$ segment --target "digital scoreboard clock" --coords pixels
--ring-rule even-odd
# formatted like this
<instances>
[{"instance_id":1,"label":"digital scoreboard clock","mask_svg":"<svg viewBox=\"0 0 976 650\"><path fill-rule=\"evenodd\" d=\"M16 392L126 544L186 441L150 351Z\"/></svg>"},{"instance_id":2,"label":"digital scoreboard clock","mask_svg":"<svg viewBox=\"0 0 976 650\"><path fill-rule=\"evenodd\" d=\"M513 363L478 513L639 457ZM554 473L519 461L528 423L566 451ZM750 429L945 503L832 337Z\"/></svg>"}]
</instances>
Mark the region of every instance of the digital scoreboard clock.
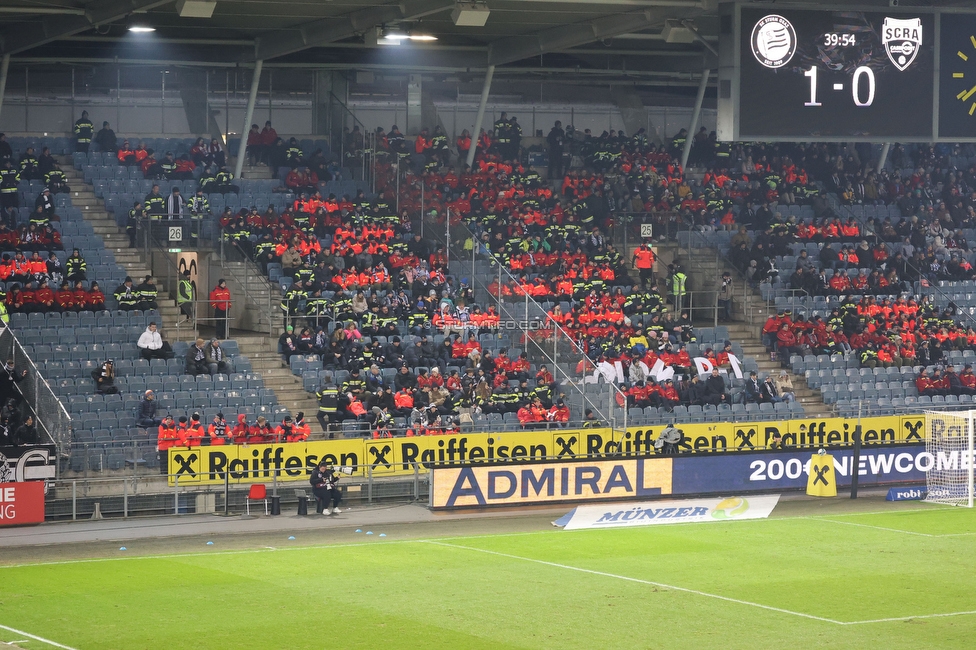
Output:
<instances>
[{"instance_id":1,"label":"digital scoreboard clock","mask_svg":"<svg viewBox=\"0 0 976 650\"><path fill-rule=\"evenodd\" d=\"M890 138L931 140L933 131L935 48L935 15L882 12L803 10L787 10L773 4L765 8L740 7L738 37L734 45L737 52L737 105L734 140L800 139L881 141Z\"/></svg>"},{"instance_id":2,"label":"digital scoreboard clock","mask_svg":"<svg viewBox=\"0 0 976 650\"><path fill-rule=\"evenodd\" d=\"M720 140L916 142L976 142L976 8L900 9L857 11L853 6L815 9L789 9L779 4L728 4L720 5L718 136Z\"/></svg>"}]
</instances>

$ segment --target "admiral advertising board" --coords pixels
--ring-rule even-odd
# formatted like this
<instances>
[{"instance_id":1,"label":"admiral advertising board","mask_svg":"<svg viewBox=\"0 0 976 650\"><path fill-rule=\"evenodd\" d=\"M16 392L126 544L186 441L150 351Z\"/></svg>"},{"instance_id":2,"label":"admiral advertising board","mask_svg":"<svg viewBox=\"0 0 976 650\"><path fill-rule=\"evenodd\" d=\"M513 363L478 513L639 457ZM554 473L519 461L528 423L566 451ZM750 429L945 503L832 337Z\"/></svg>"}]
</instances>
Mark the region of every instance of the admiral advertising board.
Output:
<instances>
[{"instance_id":1,"label":"admiral advertising board","mask_svg":"<svg viewBox=\"0 0 976 650\"><path fill-rule=\"evenodd\" d=\"M806 489L812 456L808 449L746 453L733 453L593 461L585 459L493 466L434 467L431 471L431 508L481 507L632 499L673 495L739 494ZM896 483L918 483L925 480L925 472L935 467L962 467L969 461L958 452L931 454L920 444L897 444L874 448L863 448L856 469L853 454L842 450L833 452L835 480L840 487L849 486L854 472L858 473L860 486Z\"/></svg>"}]
</instances>

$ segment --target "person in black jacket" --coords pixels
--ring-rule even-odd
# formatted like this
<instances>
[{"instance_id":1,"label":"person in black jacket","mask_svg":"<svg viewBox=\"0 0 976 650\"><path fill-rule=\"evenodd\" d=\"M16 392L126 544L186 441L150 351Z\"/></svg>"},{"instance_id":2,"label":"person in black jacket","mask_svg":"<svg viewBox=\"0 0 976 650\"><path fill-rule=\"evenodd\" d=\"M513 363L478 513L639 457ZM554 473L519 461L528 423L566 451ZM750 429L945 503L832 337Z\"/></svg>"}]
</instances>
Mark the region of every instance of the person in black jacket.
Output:
<instances>
[{"instance_id":1,"label":"person in black jacket","mask_svg":"<svg viewBox=\"0 0 976 650\"><path fill-rule=\"evenodd\" d=\"M15 431L13 436L16 444L23 446L37 444L38 440L37 432L34 420L33 415L28 414L24 421Z\"/></svg>"},{"instance_id":2,"label":"person in black jacket","mask_svg":"<svg viewBox=\"0 0 976 650\"><path fill-rule=\"evenodd\" d=\"M137 416L137 424L144 427L159 426L163 420L157 417L157 405L153 390L146 390L144 396L139 406Z\"/></svg>"},{"instance_id":3,"label":"person in black jacket","mask_svg":"<svg viewBox=\"0 0 976 650\"><path fill-rule=\"evenodd\" d=\"M718 368L713 368L711 374L705 382L705 402L709 404L730 403L724 379L720 374Z\"/></svg>"},{"instance_id":4,"label":"person in black jacket","mask_svg":"<svg viewBox=\"0 0 976 650\"><path fill-rule=\"evenodd\" d=\"M327 461L322 460L310 476L310 480L316 500L316 514L329 515L341 512L338 507L341 497L337 485L339 478L335 473L333 467ZM334 510L328 506L334 504Z\"/></svg>"}]
</instances>

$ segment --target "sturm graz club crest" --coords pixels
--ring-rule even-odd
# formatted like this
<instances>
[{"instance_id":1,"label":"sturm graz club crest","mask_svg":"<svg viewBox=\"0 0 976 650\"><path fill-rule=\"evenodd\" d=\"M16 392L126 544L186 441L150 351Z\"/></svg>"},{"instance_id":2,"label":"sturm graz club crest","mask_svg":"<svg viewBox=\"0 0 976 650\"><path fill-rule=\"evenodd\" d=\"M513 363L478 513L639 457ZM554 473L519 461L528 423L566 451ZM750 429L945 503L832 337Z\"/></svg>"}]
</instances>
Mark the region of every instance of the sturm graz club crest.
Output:
<instances>
[{"instance_id":1,"label":"sturm graz club crest","mask_svg":"<svg viewBox=\"0 0 976 650\"><path fill-rule=\"evenodd\" d=\"M897 19L886 17L883 22L882 29L882 42L889 58L898 70L905 71L914 61L919 51L923 41L921 18L905 19Z\"/></svg>"},{"instance_id":2,"label":"sturm graz club crest","mask_svg":"<svg viewBox=\"0 0 976 650\"><path fill-rule=\"evenodd\" d=\"M751 36L751 49L758 62L766 68L776 69L788 64L796 51L797 41L795 30L789 20L779 15L772 14L766 16L757 22L753 29Z\"/></svg>"}]
</instances>

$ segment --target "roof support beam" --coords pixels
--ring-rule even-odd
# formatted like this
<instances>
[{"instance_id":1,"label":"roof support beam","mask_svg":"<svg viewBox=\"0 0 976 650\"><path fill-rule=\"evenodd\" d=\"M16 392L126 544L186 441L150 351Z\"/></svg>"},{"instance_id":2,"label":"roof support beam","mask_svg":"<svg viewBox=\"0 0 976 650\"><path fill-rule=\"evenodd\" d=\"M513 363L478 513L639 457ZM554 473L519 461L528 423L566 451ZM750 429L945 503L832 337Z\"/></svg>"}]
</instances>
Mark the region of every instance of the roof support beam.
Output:
<instances>
[{"instance_id":1,"label":"roof support beam","mask_svg":"<svg viewBox=\"0 0 976 650\"><path fill-rule=\"evenodd\" d=\"M563 50L633 31L663 24L666 19L675 18L677 13L689 18L701 13L702 9L691 9L675 11L674 9L646 9L646 10L606 16L586 23L579 23L557 27L533 34L505 38L492 42L489 46L489 65L503 65L557 50Z\"/></svg>"},{"instance_id":2,"label":"roof support beam","mask_svg":"<svg viewBox=\"0 0 976 650\"><path fill-rule=\"evenodd\" d=\"M173 0L103 0L93 4L86 8L84 15L49 15L36 24L19 25L5 29L0 35L0 54L16 54L61 38L74 35L96 26L115 22L137 11L144 11L173 2Z\"/></svg>"},{"instance_id":3,"label":"roof support beam","mask_svg":"<svg viewBox=\"0 0 976 650\"><path fill-rule=\"evenodd\" d=\"M454 8L454 0L404 0L399 3L363 9L335 18L329 18L298 26L293 29L279 30L256 39L254 60L266 60L290 54L312 47L323 45L354 36L376 26L397 21L413 19Z\"/></svg>"}]
</instances>

